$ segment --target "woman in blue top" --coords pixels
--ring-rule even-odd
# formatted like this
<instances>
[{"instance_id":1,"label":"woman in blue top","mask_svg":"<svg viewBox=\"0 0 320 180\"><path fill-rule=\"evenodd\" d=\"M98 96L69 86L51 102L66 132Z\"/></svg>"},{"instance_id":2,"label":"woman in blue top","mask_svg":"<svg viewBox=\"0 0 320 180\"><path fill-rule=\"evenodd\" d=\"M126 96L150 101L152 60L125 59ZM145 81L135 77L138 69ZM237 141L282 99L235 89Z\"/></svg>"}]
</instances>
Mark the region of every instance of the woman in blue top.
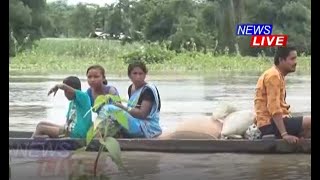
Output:
<instances>
[{"instance_id":1,"label":"woman in blue top","mask_svg":"<svg viewBox=\"0 0 320 180\"><path fill-rule=\"evenodd\" d=\"M105 74L105 70L102 66L98 65L93 65L88 68L86 73L87 77L87 81L90 87L87 91L88 96L89 95L92 107L94 104L95 99L100 95L104 95L109 94L116 95L118 96L119 94L117 90L114 86L108 85L108 81L106 79Z\"/></svg>"},{"instance_id":2,"label":"woman in blue top","mask_svg":"<svg viewBox=\"0 0 320 180\"><path fill-rule=\"evenodd\" d=\"M52 138L57 138L61 136L69 136L73 138L85 138L88 131L92 125L92 118L91 113L86 114L91 108L90 100L87 93L81 91L81 83L78 77L70 76L63 80L63 84L58 84L53 87L48 93L49 96L52 93L56 94L59 89L63 90L66 98L70 101L68 110L67 114L67 118L66 122L64 126L62 126L47 122L41 122L37 125L36 130L32 137L46 135Z\"/></svg>"},{"instance_id":3,"label":"woman in blue top","mask_svg":"<svg viewBox=\"0 0 320 180\"><path fill-rule=\"evenodd\" d=\"M155 85L145 82L145 79L148 72L146 66L143 62L136 62L128 65L128 75L132 83L128 88L129 102L126 108L120 103L115 102L114 105L107 105L103 106L103 110L111 112L115 110L119 110L119 108L125 111L129 124L129 129L122 128L121 132L124 137L131 138L152 138L161 135L162 131L159 122L159 118L161 106L161 102L159 93L157 88Z\"/></svg>"}]
</instances>

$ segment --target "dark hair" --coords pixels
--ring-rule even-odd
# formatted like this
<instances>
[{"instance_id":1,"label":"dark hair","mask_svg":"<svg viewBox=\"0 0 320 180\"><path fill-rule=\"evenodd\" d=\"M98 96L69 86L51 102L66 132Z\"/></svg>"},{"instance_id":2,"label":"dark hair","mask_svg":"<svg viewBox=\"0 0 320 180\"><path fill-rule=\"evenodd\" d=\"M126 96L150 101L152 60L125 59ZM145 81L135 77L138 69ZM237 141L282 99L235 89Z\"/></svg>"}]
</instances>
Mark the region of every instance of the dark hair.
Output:
<instances>
[{"instance_id":1,"label":"dark hair","mask_svg":"<svg viewBox=\"0 0 320 180\"><path fill-rule=\"evenodd\" d=\"M277 65L280 63L280 59L286 59L291 51L295 51L297 49L291 46L286 46L288 47L279 47L276 52L274 58L274 64Z\"/></svg>"},{"instance_id":2,"label":"dark hair","mask_svg":"<svg viewBox=\"0 0 320 180\"><path fill-rule=\"evenodd\" d=\"M141 68L143 72L147 74L148 72L148 70L144 62L139 61L135 61L137 62L130 63L128 67L128 76L130 76L130 74L135 67L137 67Z\"/></svg>"},{"instance_id":3,"label":"dark hair","mask_svg":"<svg viewBox=\"0 0 320 180\"><path fill-rule=\"evenodd\" d=\"M88 72L92 69L96 69L100 70L101 73L104 79L103 82L104 85L107 85L108 83L107 79L106 81L105 73L105 69L100 65L94 65L90 66L87 70L86 74L88 74Z\"/></svg>"},{"instance_id":4,"label":"dark hair","mask_svg":"<svg viewBox=\"0 0 320 180\"><path fill-rule=\"evenodd\" d=\"M81 90L81 82L79 78L74 76L70 76L68 77L63 80L63 83L75 89L80 90Z\"/></svg>"}]
</instances>

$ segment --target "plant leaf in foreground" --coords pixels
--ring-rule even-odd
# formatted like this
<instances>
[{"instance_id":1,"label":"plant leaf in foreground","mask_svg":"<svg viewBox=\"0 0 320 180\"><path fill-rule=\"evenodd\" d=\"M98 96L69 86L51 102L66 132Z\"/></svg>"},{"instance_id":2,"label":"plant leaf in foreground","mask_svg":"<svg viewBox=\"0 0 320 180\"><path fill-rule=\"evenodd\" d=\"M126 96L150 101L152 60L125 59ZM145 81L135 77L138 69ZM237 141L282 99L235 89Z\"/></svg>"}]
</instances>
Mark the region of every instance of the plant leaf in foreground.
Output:
<instances>
[{"instance_id":1,"label":"plant leaf in foreground","mask_svg":"<svg viewBox=\"0 0 320 180\"><path fill-rule=\"evenodd\" d=\"M118 111L116 111L112 114L116 117L115 118L119 124L123 126L124 128L129 129L128 120L126 116L124 111L120 110Z\"/></svg>"},{"instance_id":2,"label":"plant leaf in foreground","mask_svg":"<svg viewBox=\"0 0 320 180\"><path fill-rule=\"evenodd\" d=\"M105 103L106 103L106 100L107 96L101 95L100 95L96 97L94 104L93 110L96 111L97 111L98 108Z\"/></svg>"},{"instance_id":3,"label":"plant leaf in foreground","mask_svg":"<svg viewBox=\"0 0 320 180\"><path fill-rule=\"evenodd\" d=\"M96 132L94 129L94 125L93 127L92 125L87 133L86 140L86 145L88 146L92 140L95 136Z\"/></svg>"},{"instance_id":4,"label":"plant leaf in foreground","mask_svg":"<svg viewBox=\"0 0 320 180\"><path fill-rule=\"evenodd\" d=\"M111 137L107 137L105 142L104 143L102 139L99 140L101 144L103 144L106 148L108 150L109 154L112 159L117 165L122 166L121 157L121 151L120 146L118 142L115 138Z\"/></svg>"}]
</instances>

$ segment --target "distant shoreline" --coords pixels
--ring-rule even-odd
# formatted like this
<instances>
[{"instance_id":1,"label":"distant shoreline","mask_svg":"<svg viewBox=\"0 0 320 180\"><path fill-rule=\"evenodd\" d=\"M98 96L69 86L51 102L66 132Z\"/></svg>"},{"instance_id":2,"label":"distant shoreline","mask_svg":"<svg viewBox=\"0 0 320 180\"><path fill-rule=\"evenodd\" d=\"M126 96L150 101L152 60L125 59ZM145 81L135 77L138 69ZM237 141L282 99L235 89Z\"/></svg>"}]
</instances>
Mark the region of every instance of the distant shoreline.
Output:
<instances>
[{"instance_id":1,"label":"distant shoreline","mask_svg":"<svg viewBox=\"0 0 320 180\"><path fill-rule=\"evenodd\" d=\"M11 74L61 74L72 73L83 74L90 65L95 64L101 64L106 70L107 74L116 74L120 76L125 76L127 72L127 64L125 59L145 58L149 62L147 65L150 74L161 75L208 75L231 74L239 74L258 75L273 65L273 57L267 57L263 56L255 57L249 57L225 55L214 55L210 53L194 52L187 52L177 53L168 50L159 45L151 46L148 44L136 43L121 45L119 41L110 40L86 39L60 39L48 38L40 40L36 43L35 48L30 51L23 52L10 59L9 72ZM298 58L297 74L311 75L311 56L302 56Z\"/></svg>"}]
</instances>

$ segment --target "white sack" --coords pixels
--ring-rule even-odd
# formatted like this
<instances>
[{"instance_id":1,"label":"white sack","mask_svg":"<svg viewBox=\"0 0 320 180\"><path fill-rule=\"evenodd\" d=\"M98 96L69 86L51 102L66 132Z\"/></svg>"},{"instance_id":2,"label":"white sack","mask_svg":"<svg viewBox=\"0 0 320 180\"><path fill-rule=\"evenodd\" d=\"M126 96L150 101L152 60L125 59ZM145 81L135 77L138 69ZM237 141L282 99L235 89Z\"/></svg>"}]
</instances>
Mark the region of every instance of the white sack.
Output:
<instances>
[{"instance_id":1,"label":"white sack","mask_svg":"<svg viewBox=\"0 0 320 180\"><path fill-rule=\"evenodd\" d=\"M215 120L219 120L223 122L223 118L224 119L230 114L237 111L237 108L234 106L230 104L223 104L219 106L213 111L212 115L212 119Z\"/></svg>"},{"instance_id":2,"label":"white sack","mask_svg":"<svg viewBox=\"0 0 320 180\"><path fill-rule=\"evenodd\" d=\"M255 114L253 111L249 110L240 110L242 111L237 111L232 113L225 118L223 124L221 135L225 137L235 135L239 135L243 136L246 131L251 124L253 124L255 118Z\"/></svg>"}]
</instances>

